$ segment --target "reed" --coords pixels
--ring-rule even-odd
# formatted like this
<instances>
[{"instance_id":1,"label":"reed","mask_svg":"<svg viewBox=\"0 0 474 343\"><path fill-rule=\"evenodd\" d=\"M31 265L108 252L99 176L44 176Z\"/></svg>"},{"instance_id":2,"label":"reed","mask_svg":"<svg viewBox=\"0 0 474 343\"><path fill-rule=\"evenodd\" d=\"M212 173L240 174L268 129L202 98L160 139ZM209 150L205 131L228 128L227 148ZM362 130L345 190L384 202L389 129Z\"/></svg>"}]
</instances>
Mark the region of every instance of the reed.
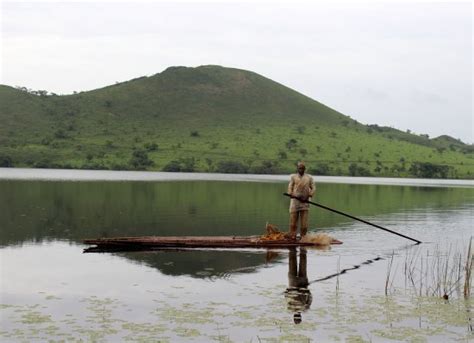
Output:
<instances>
[{"instance_id":1,"label":"reed","mask_svg":"<svg viewBox=\"0 0 474 343\"><path fill-rule=\"evenodd\" d=\"M472 236L467 249L467 253L463 253L462 250L450 244L445 251L438 246L432 251L426 250L426 256L422 254L422 248L410 250L405 257L404 266L404 278L405 288L411 288L417 296L434 296L441 297L447 300L456 292L460 297L462 293L466 299L470 296L471 292L473 260L472 249ZM385 283L385 293L388 294L390 278L393 279L391 272L393 260L393 253L392 257L389 261L387 275Z\"/></svg>"},{"instance_id":2,"label":"reed","mask_svg":"<svg viewBox=\"0 0 474 343\"><path fill-rule=\"evenodd\" d=\"M394 257L394 253L393 250L390 259L388 260L387 271L386 279L385 284L385 294L387 297L389 289L389 285L391 285L390 280L392 272L393 261Z\"/></svg>"},{"instance_id":3,"label":"reed","mask_svg":"<svg viewBox=\"0 0 474 343\"><path fill-rule=\"evenodd\" d=\"M473 262L473 256L471 248L472 248L472 238L471 236L469 243L466 260L465 269L464 285L464 289L463 293L465 298L469 298L471 293L472 274Z\"/></svg>"}]
</instances>

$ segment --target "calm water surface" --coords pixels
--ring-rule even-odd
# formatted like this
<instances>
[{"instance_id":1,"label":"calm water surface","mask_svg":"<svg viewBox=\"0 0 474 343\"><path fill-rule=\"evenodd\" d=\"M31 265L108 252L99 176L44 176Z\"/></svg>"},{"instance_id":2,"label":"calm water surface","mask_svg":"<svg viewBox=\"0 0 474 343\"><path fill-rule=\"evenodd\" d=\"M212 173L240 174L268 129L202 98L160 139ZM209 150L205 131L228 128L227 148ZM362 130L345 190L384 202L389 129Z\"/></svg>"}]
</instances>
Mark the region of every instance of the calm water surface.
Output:
<instances>
[{"instance_id":1,"label":"calm water surface","mask_svg":"<svg viewBox=\"0 0 474 343\"><path fill-rule=\"evenodd\" d=\"M325 232L345 243L328 249L286 250L208 250L140 252L105 254L83 254L82 239L96 237L158 235L261 235L267 221L287 231L288 199L280 194L287 189L284 179L265 178L243 182L230 179L202 180L202 176L192 180L141 180L104 181L38 180L0 178L0 256L1 260L0 309L0 337L5 341L45 341L49 340L86 341L263 341L372 341L401 340L439 341L472 339L472 299L465 300L459 287L450 287L448 302L435 295L438 282L435 264L449 261L450 281L456 278L453 266L461 255L465 260L468 241L473 233L474 188L468 183L452 185L430 181L408 186L317 182L317 201L376 223L427 243L415 247L405 239L314 207L310 213L310 227L313 232ZM309 284L295 294L291 292L291 286L307 277ZM416 264L411 279L404 274L409 263Z\"/></svg>"}]
</instances>

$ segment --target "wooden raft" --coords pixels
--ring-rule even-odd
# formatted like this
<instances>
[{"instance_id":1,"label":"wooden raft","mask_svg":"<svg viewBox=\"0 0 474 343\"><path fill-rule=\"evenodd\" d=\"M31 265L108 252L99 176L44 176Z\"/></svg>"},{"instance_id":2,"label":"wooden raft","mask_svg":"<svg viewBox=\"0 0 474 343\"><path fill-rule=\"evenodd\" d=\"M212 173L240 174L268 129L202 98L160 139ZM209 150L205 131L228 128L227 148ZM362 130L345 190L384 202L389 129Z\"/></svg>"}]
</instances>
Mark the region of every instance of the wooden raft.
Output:
<instances>
[{"instance_id":1,"label":"wooden raft","mask_svg":"<svg viewBox=\"0 0 474 343\"><path fill-rule=\"evenodd\" d=\"M262 236L148 236L144 237L127 237L88 239L82 241L88 245L96 245L85 250L85 252L125 251L136 250L149 250L169 248L287 248L303 246L317 246L321 244L310 242L303 242L286 239L272 240L262 239ZM334 240L330 244L343 244L340 241Z\"/></svg>"}]
</instances>

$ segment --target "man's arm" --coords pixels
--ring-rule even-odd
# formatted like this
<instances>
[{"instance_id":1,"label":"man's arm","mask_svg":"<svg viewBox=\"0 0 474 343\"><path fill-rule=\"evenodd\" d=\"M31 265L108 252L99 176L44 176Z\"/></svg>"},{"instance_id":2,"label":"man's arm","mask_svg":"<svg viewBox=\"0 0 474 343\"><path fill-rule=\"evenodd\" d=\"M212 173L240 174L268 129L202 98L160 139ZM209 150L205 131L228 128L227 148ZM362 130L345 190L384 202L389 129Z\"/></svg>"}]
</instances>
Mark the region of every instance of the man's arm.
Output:
<instances>
[{"instance_id":1,"label":"man's arm","mask_svg":"<svg viewBox=\"0 0 474 343\"><path fill-rule=\"evenodd\" d=\"M316 189L316 187L314 181L312 177L310 177L309 184L309 199L311 199L315 193Z\"/></svg>"},{"instance_id":2,"label":"man's arm","mask_svg":"<svg viewBox=\"0 0 474 343\"><path fill-rule=\"evenodd\" d=\"M290 177L290 181L288 187L288 189L287 193L291 195L293 195L294 186L295 184L294 179L292 174Z\"/></svg>"}]
</instances>

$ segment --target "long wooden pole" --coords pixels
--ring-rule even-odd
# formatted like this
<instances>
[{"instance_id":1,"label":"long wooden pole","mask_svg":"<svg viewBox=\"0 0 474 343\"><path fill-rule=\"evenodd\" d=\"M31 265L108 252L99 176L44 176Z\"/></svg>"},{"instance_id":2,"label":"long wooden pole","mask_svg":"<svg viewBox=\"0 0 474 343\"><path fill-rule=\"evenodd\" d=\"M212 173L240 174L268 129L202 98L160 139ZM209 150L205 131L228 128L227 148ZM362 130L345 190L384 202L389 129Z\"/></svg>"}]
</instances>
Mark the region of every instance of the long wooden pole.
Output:
<instances>
[{"instance_id":1,"label":"long wooden pole","mask_svg":"<svg viewBox=\"0 0 474 343\"><path fill-rule=\"evenodd\" d=\"M320 204L314 202L308 201L302 201L316 206L333 212L350 218L364 223L375 227L380 229L391 233L416 242L416 244L421 244L422 242L413 238L407 236L396 232L378 225L356 217L346 213L336 210ZM299 199L287 193L282 194L291 198Z\"/></svg>"}]
</instances>

